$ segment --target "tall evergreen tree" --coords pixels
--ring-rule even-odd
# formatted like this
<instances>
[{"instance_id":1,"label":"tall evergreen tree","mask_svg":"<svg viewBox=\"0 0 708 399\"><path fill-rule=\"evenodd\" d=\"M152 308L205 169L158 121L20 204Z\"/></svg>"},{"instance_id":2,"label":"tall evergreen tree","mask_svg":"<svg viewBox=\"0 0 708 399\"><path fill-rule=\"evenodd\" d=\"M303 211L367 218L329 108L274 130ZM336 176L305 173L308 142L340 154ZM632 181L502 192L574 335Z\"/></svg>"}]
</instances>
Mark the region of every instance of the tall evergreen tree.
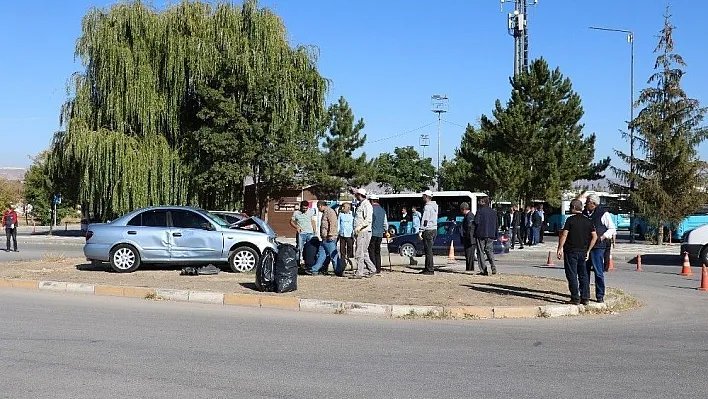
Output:
<instances>
[{"instance_id":1,"label":"tall evergreen tree","mask_svg":"<svg viewBox=\"0 0 708 399\"><path fill-rule=\"evenodd\" d=\"M491 118L482 115L479 128L468 125L460 146L456 153L456 161L465 166L470 187L478 187L494 197L521 198L528 201L534 198L543 198L553 205L559 205L562 191L570 187L573 181L579 179L597 179L602 177L601 173L609 166L609 157L593 164L595 135L584 136L581 121L583 114L580 96L573 90L570 80L562 75L559 69L551 71L545 60L537 59L531 65L529 71L510 79L512 87L511 98L504 107L497 99Z\"/></svg>"},{"instance_id":2,"label":"tall evergreen tree","mask_svg":"<svg viewBox=\"0 0 708 399\"><path fill-rule=\"evenodd\" d=\"M430 158L421 158L418 152L411 146L405 147L396 147L393 154L389 153L384 153L375 159L373 163L377 172L376 181L386 187L389 192L397 193L408 190L416 192L420 192L428 188L434 183L435 175L435 169Z\"/></svg>"},{"instance_id":3,"label":"tall evergreen tree","mask_svg":"<svg viewBox=\"0 0 708 399\"><path fill-rule=\"evenodd\" d=\"M337 103L333 104L328 108L329 122L328 130L323 143L324 148L322 174L318 180L332 192L337 193L345 186L358 186L367 184L371 181L370 166L365 152L356 157L352 154L365 144L367 136L361 133L365 126L363 118L356 120L350 106L344 97L340 97Z\"/></svg>"},{"instance_id":4,"label":"tall evergreen tree","mask_svg":"<svg viewBox=\"0 0 708 399\"><path fill-rule=\"evenodd\" d=\"M708 138L708 130L701 125L707 109L700 106L698 100L689 98L680 85L686 64L681 56L674 52L673 32L675 28L671 23L668 6L658 44L654 51L657 55L654 71L647 83L651 86L641 91L636 106L643 107L630 125L635 131L640 153L634 160L634 172L617 168L612 168L625 184L635 180L635 191L631 193L631 198L639 213L649 220L657 232L657 242L663 243L663 225L676 224L706 202L704 170L706 164L699 159L697 151L699 145ZM616 150L617 155L627 164L630 160L629 154Z\"/></svg>"}]
</instances>

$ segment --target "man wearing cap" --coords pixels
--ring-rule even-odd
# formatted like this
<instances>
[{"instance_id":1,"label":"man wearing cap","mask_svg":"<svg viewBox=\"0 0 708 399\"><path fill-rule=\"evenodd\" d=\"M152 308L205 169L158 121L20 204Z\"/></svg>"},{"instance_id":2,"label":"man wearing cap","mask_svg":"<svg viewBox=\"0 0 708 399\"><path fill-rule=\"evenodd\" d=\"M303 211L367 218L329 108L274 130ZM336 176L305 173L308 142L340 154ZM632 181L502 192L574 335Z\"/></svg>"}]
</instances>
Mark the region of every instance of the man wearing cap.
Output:
<instances>
[{"instance_id":1,"label":"man wearing cap","mask_svg":"<svg viewBox=\"0 0 708 399\"><path fill-rule=\"evenodd\" d=\"M361 188L355 192L355 196L358 202L355 215L354 224L356 240L355 259L357 263L357 270L354 276L349 278L359 279L365 277L370 277L376 274L376 269L368 254L368 249L372 235L372 229L373 209L371 204L367 198L367 193L365 189Z\"/></svg>"},{"instance_id":2,"label":"man wearing cap","mask_svg":"<svg viewBox=\"0 0 708 399\"><path fill-rule=\"evenodd\" d=\"M603 208L599 206L600 202L599 196L593 193L587 196L585 207L583 214L592 220L597 234L597 240L593 248L590 253L590 262L587 267L593 266L595 277L596 302L600 303L604 303L605 287L604 274L605 252L608 244L616 233L616 227L609 213Z\"/></svg>"},{"instance_id":3,"label":"man wearing cap","mask_svg":"<svg viewBox=\"0 0 708 399\"><path fill-rule=\"evenodd\" d=\"M420 273L427 275L434 275L433 243L437 233L438 205L433 199L433 194L431 190L426 190L423 194L423 199L425 203L421 223L422 230L419 234L419 238L424 241L425 265L425 269Z\"/></svg>"}]
</instances>

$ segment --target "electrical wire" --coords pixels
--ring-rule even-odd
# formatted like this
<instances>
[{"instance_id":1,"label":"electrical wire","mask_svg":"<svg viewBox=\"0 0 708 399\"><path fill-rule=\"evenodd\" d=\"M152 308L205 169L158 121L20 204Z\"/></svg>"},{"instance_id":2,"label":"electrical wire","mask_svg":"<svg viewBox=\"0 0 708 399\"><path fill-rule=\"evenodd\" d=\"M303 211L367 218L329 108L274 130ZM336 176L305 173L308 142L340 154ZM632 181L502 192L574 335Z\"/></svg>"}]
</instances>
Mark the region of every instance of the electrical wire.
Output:
<instances>
[{"instance_id":1,"label":"electrical wire","mask_svg":"<svg viewBox=\"0 0 708 399\"><path fill-rule=\"evenodd\" d=\"M435 121L411 130L395 135L371 141L367 141L367 144L371 144L379 142L388 140L406 135L407 135L435 124L437 122Z\"/></svg>"}]
</instances>

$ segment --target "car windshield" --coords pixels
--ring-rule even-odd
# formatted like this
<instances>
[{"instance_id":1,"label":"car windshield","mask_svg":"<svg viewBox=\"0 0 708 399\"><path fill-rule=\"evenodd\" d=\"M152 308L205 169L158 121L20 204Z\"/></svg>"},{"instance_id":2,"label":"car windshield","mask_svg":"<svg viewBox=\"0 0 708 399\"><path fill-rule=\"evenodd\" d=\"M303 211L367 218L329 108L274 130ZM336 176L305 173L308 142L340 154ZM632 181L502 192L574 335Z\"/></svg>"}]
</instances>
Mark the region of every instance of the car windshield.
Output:
<instances>
[{"instance_id":1,"label":"car windshield","mask_svg":"<svg viewBox=\"0 0 708 399\"><path fill-rule=\"evenodd\" d=\"M204 216L208 217L208 218L222 227L228 227L231 225L230 224L218 216L206 211L200 211Z\"/></svg>"}]
</instances>

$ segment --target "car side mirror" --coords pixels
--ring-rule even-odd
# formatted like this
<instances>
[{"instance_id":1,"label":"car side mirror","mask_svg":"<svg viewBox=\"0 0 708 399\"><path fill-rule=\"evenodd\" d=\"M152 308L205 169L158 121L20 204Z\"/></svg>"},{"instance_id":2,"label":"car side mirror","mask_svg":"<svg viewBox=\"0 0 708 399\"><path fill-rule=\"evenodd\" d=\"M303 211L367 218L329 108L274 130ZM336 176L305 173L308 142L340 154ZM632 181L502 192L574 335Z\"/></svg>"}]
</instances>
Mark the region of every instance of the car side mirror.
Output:
<instances>
[{"instance_id":1,"label":"car side mirror","mask_svg":"<svg viewBox=\"0 0 708 399\"><path fill-rule=\"evenodd\" d=\"M209 231L215 230L214 229L214 227L209 223L203 223L202 225L202 229Z\"/></svg>"}]
</instances>

